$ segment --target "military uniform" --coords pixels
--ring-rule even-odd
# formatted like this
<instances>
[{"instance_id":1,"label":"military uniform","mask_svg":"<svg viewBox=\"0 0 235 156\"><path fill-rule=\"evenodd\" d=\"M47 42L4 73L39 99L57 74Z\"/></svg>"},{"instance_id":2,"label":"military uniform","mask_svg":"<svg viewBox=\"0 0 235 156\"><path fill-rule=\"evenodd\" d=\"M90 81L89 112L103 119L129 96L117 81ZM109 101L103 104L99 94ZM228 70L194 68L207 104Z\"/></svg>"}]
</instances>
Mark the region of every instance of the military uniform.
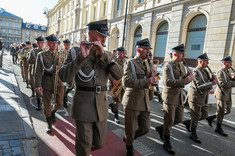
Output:
<instances>
[{"instance_id":1,"label":"military uniform","mask_svg":"<svg viewBox=\"0 0 235 156\"><path fill-rule=\"evenodd\" d=\"M133 145L134 139L135 139L149 132L150 128L150 111L149 86L149 82L148 78L151 77L151 73L147 68L147 62L140 57L135 55L134 59L130 59L126 61L124 68L124 75L122 81L125 88L125 92L123 98L122 104L124 105L125 111L125 138L127 153L129 155L134 155L134 150ZM136 44L136 48L143 47L151 48L150 44L148 39L144 39L137 42Z\"/></svg>"},{"instance_id":2,"label":"military uniform","mask_svg":"<svg viewBox=\"0 0 235 156\"><path fill-rule=\"evenodd\" d=\"M61 64L60 65L61 60L60 53L57 51L54 53L48 50L47 51L43 51L38 54L36 62L35 80L35 84L36 88L41 87L43 88L43 94L44 114L45 116L48 124L47 131L49 134L51 131L51 126L53 121L55 124L55 112L62 106L63 102L63 97L64 93L63 82L58 78L58 82L55 82L56 74L56 66L60 66ZM45 38L48 39L46 40L53 42L57 42L56 38L53 34ZM52 94L54 94L55 99L56 97L55 105L52 111L51 110L52 98ZM54 84L57 84L57 88L55 88ZM55 94L54 90L55 91L57 92Z\"/></svg>"},{"instance_id":3,"label":"military uniform","mask_svg":"<svg viewBox=\"0 0 235 156\"><path fill-rule=\"evenodd\" d=\"M230 113L231 112L232 102L231 95L231 91L232 87L235 87L235 80L233 79L229 70L223 67L223 68L218 71L217 74L217 78L222 89L225 94L226 95L224 95L219 87L216 88L215 92L215 96L217 103L217 115L216 113L217 121L217 126L215 130L218 133L224 136L227 136L226 132L225 134L221 126L224 116L225 115ZM222 62L222 63L227 61L232 62L231 57L229 56L221 60Z\"/></svg>"},{"instance_id":4,"label":"military uniform","mask_svg":"<svg viewBox=\"0 0 235 156\"><path fill-rule=\"evenodd\" d=\"M21 55L24 57L21 57L21 60L22 64L21 64L23 68L23 72L24 78L26 82L27 86L25 87L29 88L29 75L28 71L29 65L27 59L28 59L28 55L31 49L28 47L24 47L26 48L22 49ZM26 42L27 45L31 45L31 42L27 41L29 42Z\"/></svg>"},{"instance_id":5,"label":"military uniform","mask_svg":"<svg viewBox=\"0 0 235 156\"><path fill-rule=\"evenodd\" d=\"M76 120L76 137L75 146L77 155L88 156L90 155L90 151L103 147L105 143L106 137L106 133L108 113L108 106L107 87L108 75L110 74L116 79L120 79L122 76L122 69L119 65L114 62L111 62L111 58L106 50L101 56L96 53L95 47L91 49L89 54L85 59L83 56L80 48L73 48L69 51L68 56L66 61L62 67L59 72L60 77L63 82L72 82L75 76L76 89L72 103L71 113L72 117ZM103 35L106 35L108 29L107 26L107 20L103 20L92 23L88 23L88 30L95 30L99 32ZM74 51L76 51L76 55L75 59L73 59Z\"/></svg>"}]
</instances>

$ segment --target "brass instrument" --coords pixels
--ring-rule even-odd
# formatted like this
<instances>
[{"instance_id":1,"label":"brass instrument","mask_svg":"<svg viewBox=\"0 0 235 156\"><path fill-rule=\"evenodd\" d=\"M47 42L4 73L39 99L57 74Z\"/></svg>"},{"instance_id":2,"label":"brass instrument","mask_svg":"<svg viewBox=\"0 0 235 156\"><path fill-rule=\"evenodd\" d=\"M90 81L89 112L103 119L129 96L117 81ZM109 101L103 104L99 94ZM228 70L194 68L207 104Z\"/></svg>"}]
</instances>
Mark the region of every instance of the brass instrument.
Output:
<instances>
[{"instance_id":1,"label":"brass instrument","mask_svg":"<svg viewBox=\"0 0 235 156\"><path fill-rule=\"evenodd\" d=\"M190 75L194 75L193 74L189 68L189 67L184 58L183 59L183 63L185 66ZM195 80L193 82L196 88L197 92L201 95L203 94L199 87L198 86Z\"/></svg>"},{"instance_id":2,"label":"brass instrument","mask_svg":"<svg viewBox=\"0 0 235 156\"><path fill-rule=\"evenodd\" d=\"M110 93L112 97L112 98L116 98L120 93L122 89L122 79L121 79L117 82L119 82L118 85L119 86L113 86L113 88L112 88Z\"/></svg>"},{"instance_id":3,"label":"brass instrument","mask_svg":"<svg viewBox=\"0 0 235 156\"><path fill-rule=\"evenodd\" d=\"M211 82L212 81L214 80L217 79L215 75L213 73L209 67L208 65L207 67L209 71L212 76ZM220 89L222 94L225 95L226 95L226 94L220 84L219 83L217 84L219 88Z\"/></svg>"}]
</instances>

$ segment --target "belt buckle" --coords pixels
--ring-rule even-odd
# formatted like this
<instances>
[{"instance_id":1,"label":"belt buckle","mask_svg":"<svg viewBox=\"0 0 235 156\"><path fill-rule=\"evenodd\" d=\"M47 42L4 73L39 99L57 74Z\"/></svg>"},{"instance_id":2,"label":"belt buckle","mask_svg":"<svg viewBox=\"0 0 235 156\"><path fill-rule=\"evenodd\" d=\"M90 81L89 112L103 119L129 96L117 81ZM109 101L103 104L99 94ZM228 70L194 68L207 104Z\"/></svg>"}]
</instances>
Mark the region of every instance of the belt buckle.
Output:
<instances>
[{"instance_id":1,"label":"belt buckle","mask_svg":"<svg viewBox=\"0 0 235 156\"><path fill-rule=\"evenodd\" d=\"M101 86L96 86L96 93L101 93Z\"/></svg>"}]
</instances>

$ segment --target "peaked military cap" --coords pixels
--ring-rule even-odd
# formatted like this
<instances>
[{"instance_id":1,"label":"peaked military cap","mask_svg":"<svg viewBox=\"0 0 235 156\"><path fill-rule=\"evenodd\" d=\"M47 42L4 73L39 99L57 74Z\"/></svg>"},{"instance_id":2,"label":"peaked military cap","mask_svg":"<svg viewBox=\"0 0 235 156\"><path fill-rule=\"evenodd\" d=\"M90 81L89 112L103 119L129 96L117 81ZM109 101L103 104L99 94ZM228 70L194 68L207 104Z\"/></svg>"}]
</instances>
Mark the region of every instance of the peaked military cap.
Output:
<instances>
[{"instance_id":1,"label":"peaked military cap","mask_svg":"<svg viewBox=\"0 0 235 156\"><path fill-rule=\"evenodd\" d=\"M94 22L90 22L89 24L87 24L89 32L91 30L96 30L96 31L104 36L108 36L109 35L108 30L108 28L107 19L103 20L97 21Z\"/></svg>"},{"instance_id":2,"label":"peaked military cap","mask_svg":"<svg viewBox=\"0 0 235 156\"><path fill-rule=\"evenodd\" d=\"M144 47L152 49L148 38L146 38L137 42L136 43L136 49L140 47Z\"/></svg>"},{"instance_id":3,"label":"peaked military cap","mask_svg":"<svg viewBox=\"0 0 235 156\"><path fill-rule=\"evenodd\" d=\"M44 38L48 41L55 42L59 41L58 40L54 34L52 34Z\"/></svg>"},{"instance_id":4,"label":"peaked military cap","mask_svg":"<svg viewBox=\"0 0 235 156\"><path fill-rule=\"evenodd\" d=\"M119 47L119 49L118 47L116 51L119 52L124 52L125 54L125 48L123 47Z\"/></svg>"},{"instance_id":5,"label":"peaked military cap","mask_svg":"<svg viewBox=\"0 0 235 156\"><path fill-rule=\"evenodd\" d=\"M113 52L117 52L116 49L113 49Z\"/></svg>"},{"instance_id":6,"label":"peaked military cap","mask_svg":"<svg viewBox=\"0 0 235 156\"><path fill-rule=\"evenodd\" d=\"M177 52L175 51L179 52L184 53L184 48L185 50L184 44L181 44L177 46L173 48L172 47L172 52Z\"/></svg>"},{"instance_id":7,"label":"peaked military cap","mask_svg":"<svg viewBox=\"0 0 235 156\"><path fill-rule=\"evenodd\" d=\"M232 62L232 60L230 56L228 56L224 58L220 61L223 63L224 62Z\"/></svg>"},{"instance_id":8,"label":"peaked military cap","mask_svg":"<svg viewBox=\"0 0 235 156\"><path fill-rule=\"evenodd\" d=\"M206 53L204 53L200 55L197 57L197 60L202 60L202 59L206 60L210 60L209 59Z\"/></svg>"},{"instance_id":9,"label":"peaked military cap","mask_svg":"<svg viewBox=\"0 0 235 156\"><path fill-rule=\"evenodd\" d=\"M41 36L39 36L39 37L35 39L35 40L39 42L43 42L44 40L45 39Z\"/></svg>"},{"instance_id":10,"label":"peaked military cap","mask_svg":"<svg viewBox=\"0 0 235 156\"><path fill-rule=\"evenodd\" d=\"M21 44L22 47L26 47L26 45L25 44Z\"/></svg>"},{"instance_id":11,"label":"peaked military cap","mask_svg":"<svg viewBox=\"0 0 235 156\"><path fill-rule=\"evenodd\" d=\"M67 39L62 42L65 44L71 44L71 42Z\"/></svg>"},{"instance_id":12,"label":"peaked military cap","mask_svg":"<svg viewBox=\"0 0 235 156\"><path fill-rule=\"evenodd\" d=\"M32 44L33 48L37 48L39 46L35 43Z\"/></svg>"},{"instance_id":13,"label":"peaked military cap","mask_svg":"<svg viewBox=\"0 0 235 156\"><path fill-rule=\"evenodd\" d=\"M28 45L31 45L31 42L29 41L24 42Z\"/></svg>"}]
</instances>

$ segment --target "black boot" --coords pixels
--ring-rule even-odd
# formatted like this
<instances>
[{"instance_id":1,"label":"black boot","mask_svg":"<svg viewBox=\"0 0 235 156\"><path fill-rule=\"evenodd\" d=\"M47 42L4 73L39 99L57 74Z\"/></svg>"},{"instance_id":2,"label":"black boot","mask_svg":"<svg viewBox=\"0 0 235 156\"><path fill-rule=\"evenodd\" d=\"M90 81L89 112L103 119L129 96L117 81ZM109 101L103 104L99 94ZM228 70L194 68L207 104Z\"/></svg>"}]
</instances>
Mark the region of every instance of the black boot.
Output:
<instances>
[{"instance_id":1,"label":"black boot","mask_svg":"<svg viewBox=\"0 0 235 156\"><path fill-rule=\"evenodd\" d=\"M26 80L26 84L27 84L26 88L30 88L29 84L29 80Z\"/></svg>"},{"instance_id":2,"label":"black boot","mask_svg":"<svg viewBox=\"0 0 235 156\"><path fill-rule=\"evenodd\" d=\"M113 107L114 103L110 103L109 106L110 107L112 112L114 113Z\"/></svg>"},{"instance_id":3,"label":"black boot","mask_svg":"<svg viewBox=\"0 0 235 156\"><path fill-rule=\"evenodd\" d=\"M118 115L118 111L115 111L114 114L114 121L119 124L120 124L120 121Z\"/></svg>"},{"instance_id":4,"label":"black boot","mask_svg":"<svg viewBox=\"0 0 235 156\"><path fill-rule=\"evenodd\" d=\"M173 155L175 154L175 152L171 145L170 140L170 136L164 135L164 142L163 146L167 152Z\"/></svg>"},{"instance_id":5,"label":"black boot","mask_svg":"<svg viewBox=\"0 0 235 156\"><path fill-rule=\"evenodd\" d=\"M53 110L51 113L52 122L55 123L56 123L56 117L55 116L56 110Z\"/></svg>"},{"instance_id":6,"label":"black boot","mask_svg":"<svg viewBox=\"0 0 235 156\"><path fill-rule=\"evenodd\" d=\"M195 142L200 144L202 142L198 139L196 131L196 128L192 128L191 131L192 131L190 135L190 138Z\"/></svg>"},{"instance_id":7,"label":"black boot","mask_svg":"<svg viewBox=\"0 0 235 156\"><path fill-rule=\"evenodd\" d=\"M35 97L35 92L34 88L32 88L31 87L32 93L31 97Z\"/></svg>"},{"instance_id":8,"label":"black boot","mask_svg":"<svg viewBox=\"0 0 235 156\"><path fill-rule=\"evenodd\" d=\"M67 102L68 101L66 96L65 98L64 96L63 103L64 101L63 105L66 109L68 107Z\"/></svg>"},{"instance_id":9,"label":"black boot","mask_svg":"<svg viewBox=\"0 0 235 156\"><path fill-rule=\"evenodd\" d=\"M41 110L41 99L37 99L37 105L36 110L39 111Z\"/></svg>"},{"instance_id":10,"label":"black boot","mask_svg":"<svg viewBox=\"0 0 235 156\"><path fill-rule=\"evenodd\" d=\"M208 125L211 127L213 127L212 123L213 121L216 117L216 115L212 115L210 116L209 116L206 118L208 122Z\"/></svg>"},{"instance_id":11,"label":"black boot","mask_svg":"<svg viewBox=\"0 0 235 156\"><path fill-rule=\"evenodd\" d=\"M159 133L159 135L162 141L164 141L163 134L163 125L160 126L156 127L155 126L155 130Z\"/></svg>"},{"instance_id":12,"label":"black boot","mask_svg":"<svg viewBox=\"0 0 235 156\"><path fill-rule=\"evenodd\" d=\"M215 132L223 136L227 136L227 135L223 130L221 126L221 124L217 123L217 128L216 126Z\"/></svg>"},{"instance_id":13,"label":"black boot","mask_svg":"<svg viewBox=\"0 0 235 156\"><path fill-rule=\"evenodd\" d=\"M127 151L126 156L134 156L134 149L133 145L126 145L126 147Z\"/></svg>"},{"instance_id":14,"label":"black boot","mask_svg":"<svg viewBox=\"0 0 235 156\"><path fill-rule=\"evenodd\" d=\"M185 125L187 130L189 131L187 132L191 132L190 127L191 120L187 120L183 121L183 124Z\"/></svg>"},{"instance_id":15,"label":"black boot","mask_svg":"<svg viewBox=\"0 0 235 156\"><path fill-rule=\"evenodd\" d=\"M52 125L51 116L46 118L47 122L47 126L46 131L48 134L52 132Z\"/></svg>"}]
</instances>

